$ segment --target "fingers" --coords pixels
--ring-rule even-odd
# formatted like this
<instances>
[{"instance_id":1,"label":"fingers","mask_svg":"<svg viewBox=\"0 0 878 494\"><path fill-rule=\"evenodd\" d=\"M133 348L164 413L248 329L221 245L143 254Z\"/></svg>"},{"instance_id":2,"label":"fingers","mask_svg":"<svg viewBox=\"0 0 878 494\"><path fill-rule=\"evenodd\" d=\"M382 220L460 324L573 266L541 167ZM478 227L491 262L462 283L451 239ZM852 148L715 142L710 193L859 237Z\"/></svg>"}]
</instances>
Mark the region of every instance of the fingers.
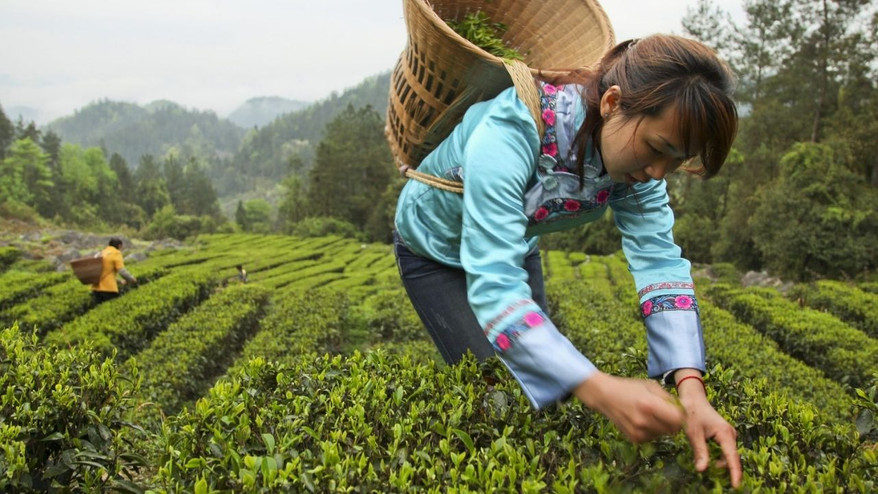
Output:
<instances>
[{"instance_id":1,"label":"fingers","mask_svg":"<svg viewBox=\"0 0 878 494\"><path fill-rule=\"evenodd\" d=\"M708 449L707 440L712 439L720 446L722 453L722 458L715 462L715 467L728 469L732 486L736 488L740 486L743 472L740 457L737 450L737 432L732 426L716 413L712 407L700 407L696 406L688 409L688 422L686 428L686 433L693 451L695 467L696 471L704 472L710 464L710 454Z\"/></svg>"},{"instance_id":2,"label":"fingers","mask_svg":"<svg viewBox=\"0 0 878 494\"><path fill-rule=\"evenodd\" d=\"M684 418L683 412L676 404L672 396L664 390L655 382L644 382L647 393L643 395L643 399L635 403L628 421L628 427L622 427L623 431L630 440L637 443L649 441L663 435L674 434L681 429Z\"/></svg>"},{"instance_id":3,"label":"fingers","mask_svg":"<svg viewBox=\"0 0 878 494\"><path fill-rule=\"evenodd\" d=\"M695 465L696 471L702 472L706 470L709 465L709 452L703 430L699 424L695 423L691 423L687 426L686 433L693 451Z\"/></svg>"},{"instance_id":4,"label":"fingers","mask_svg":"<svg viewBox=\"0 0 878 494\"><path fill-rule=\"evenodd\" d=\"M660 400L653 403L652 415L657 423L657 429L660 434L672 434L678 432L682 427L685 417L681 408L677 406L672 396L661 388L656 382L649 383L650 392Z\"/></svg>"},{"instance_id":5,"label":"fingers","mask_svg":"<svg viewBox=\"0 0 878 494\"><path fill-rule=\"evenodd\" d=\"M731 480L732 486L736 488L740 486L742 475L742 467L740 457L737 450L737 444L736 439L737 433L733 428L729 428L717 434L714 439L721 447L725 464L723 466L728 468Z\"/></svg>"}]
</instances>

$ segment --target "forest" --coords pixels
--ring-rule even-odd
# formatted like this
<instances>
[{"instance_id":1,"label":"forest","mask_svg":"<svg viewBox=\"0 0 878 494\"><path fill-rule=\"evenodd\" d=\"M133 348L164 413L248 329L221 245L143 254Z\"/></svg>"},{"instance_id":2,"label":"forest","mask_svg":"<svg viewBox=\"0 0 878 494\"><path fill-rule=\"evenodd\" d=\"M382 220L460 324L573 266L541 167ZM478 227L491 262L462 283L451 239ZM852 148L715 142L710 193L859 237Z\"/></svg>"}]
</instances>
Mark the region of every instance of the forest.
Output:
<instances>
[{"instance_id":1,"label":"forest","mask_svg":"<svg viewBox=\"0 0 878 494\"><path fill-rule=\"evenodd\" d=\"M123 229L145 238L174 237L180 239L211 232L298 233L339 233L371 241L388 241L396 193L401 186L383 136L389 74L382 74L304 109L281 115L261 128L241 129L209 112L189 111L166 101L145 108L103 100L43 128L0 115L0 210L3 216L93 230ZM677 221L674 236L688 258L699 263L732 263L741 270L767 271L788 280L855 279L872 275L878 263L878 118L876 7L874 0L745 1L746 21L739 25L709 0L702 0L683 17L684 32L713 46L736 73L740 128L731 156L720 175L706 182L681 173L668 178ZM545 247L608 254L618 250L619 240L610 216L603 221L542 239ZM127 122L124 133L108 125L111 120Z\"/></svg>"}]
</instances>

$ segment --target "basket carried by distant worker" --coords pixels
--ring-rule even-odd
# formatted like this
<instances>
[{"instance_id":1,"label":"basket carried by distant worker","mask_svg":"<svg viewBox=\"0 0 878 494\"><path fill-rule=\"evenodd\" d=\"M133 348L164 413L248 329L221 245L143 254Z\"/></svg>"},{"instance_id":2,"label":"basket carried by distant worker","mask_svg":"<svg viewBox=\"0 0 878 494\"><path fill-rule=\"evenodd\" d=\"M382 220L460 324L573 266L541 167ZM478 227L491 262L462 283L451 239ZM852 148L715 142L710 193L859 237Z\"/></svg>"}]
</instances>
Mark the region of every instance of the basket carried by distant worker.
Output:
<instances>
[{"instance_id":1,"label":"basket carried by distant worker","mask_svg":"<svg viewBox=\"0 0 878 494\"><path fill-rule=\"evenodd\" d=\"M80 258L70 261L70 264L75 276L79 279L82 284L96 284L99 282L102 270L102 257L99 255Z\"/></svg>"},{"instance_id":2,"label":"basket carried by distant worker","mask_svg":"<svg viewBox=\"0 0 878 494\"><path fill-rule=\"evenodd\" d=\"M533 76L553 77L592 65L615 43L613 30L606 14L596 0L546 0L538 1L504 0L403 0L408 40L391 76L386 133L397 165L404 176L411 176L423 158L448 136L472 104L492 98L515 83L520 98L527 104L539 126L539 95L533 82ZM518 51L523 56L524 62L511 62L492 55L455 32L444 20L460 21L466 14L483 12L492 22L505 24L507 28L502 38L505 45Z\"/></svg>"}]
</instances>

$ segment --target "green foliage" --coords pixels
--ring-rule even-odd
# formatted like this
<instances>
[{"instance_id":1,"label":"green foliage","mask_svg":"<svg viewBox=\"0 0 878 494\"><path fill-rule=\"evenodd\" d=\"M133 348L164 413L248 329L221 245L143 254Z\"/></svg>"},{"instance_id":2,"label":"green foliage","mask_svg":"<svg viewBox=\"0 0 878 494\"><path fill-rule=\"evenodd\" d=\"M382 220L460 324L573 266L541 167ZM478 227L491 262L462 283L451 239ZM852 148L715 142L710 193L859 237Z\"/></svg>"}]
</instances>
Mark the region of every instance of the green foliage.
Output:
<instances>
[{"instance_id":1,"label":"green foliage","mask_svg":"<svg viewBox=\"0 0 878 494\"><path fill-rule=\"evenodd\" d=\"M93 308L95 304L91 292L71 275L69 281L42 288L36 293L4 311L0 312L0 324L4 323L11 324L15 321L23 331L31 331L41 337ZM160 267L137 271L138 286L142 286L151 282L166 274L165 270ZM121 287L121 294L130 291L125 287Z\"/></svg>"},{"instance_id":2,"label":"green foliage","mask_svg":"<svg viewBox=\"0 0 878 494\"><path fill-rule=\"evenodd\" d=\"M355 343L360 343L354 347L362 347L367 344L385 341L403 342L424 339L427 334L405 291L400 288L391 290L387 288L367 297L352 310L348 339Z\"/></svg>"},{"instance_id":3,"label":"green foliage","mask_svg":"<svg viewBox=\"0 0 878 494\"><path fill-rule=\"evenodd\" d=\"M710 299L733 314L737 318L758 329L777 342L784 352L812 366L822 370L832 379L855 386L864 386L874 372L878 371L878 342L831 315L800 307L794 302L784 299L775 291L767 289L734 289L728 286L716 285L707 290Z\"/></svg>"},{"instance_id":4,"label":"green foliage","mask_svg":"<svg viewBox=\"0 0 878 494\"><path fill-rule=\"evenodd\" d=\"M256 328L269 294L268 290L256 285L232 285L213 295L205 302L170 325L156 337L149 347L132 358L129 364L139 368L143 380L138 397L159 407L166 413L175 413L181 405L200 396L214 377L231 363L233 357Z\"/></svg>"},{"instance_id":5,"label":"green foliage","mask_svg":"<svg viewBox=\"0 0 878 494\"><path fill-rule=\"evenodd\" d=\"M72 115L51 122L48 127L62 136L65 141L85 147L104 147L111 152L120 154L128 163L136 163L144 155L162 156L169 148L178 148L185 157L208 158L218 153L232 153L236 151L245 131L210 111L188 110L172 102L155 102L145 107L130 103L102 100L90 104L78 110Z\"/></svg>"},{"instance_id":6,"label":"green foliage","mask_svg":"<svg viewBox=\"0 0 878 494\"><path fill-rule=\"evenodd\" d=\"M12 123L7 116L0 105L0 160L4 159L7 147L13 142L15 134L15 129Z\"/></svg>"},{"instance_id":7,"label":"green foliage","mask_svg":"<svg viewBox=\"0 0 878 494\"><path fill-rule=\"evenodd\" d=\"M535 413L515 380L497 359L445 366L401 289L391 247L338 237L299 238L276 235L201 234L183 248L154 253L135 267L140 281L154 272L165 275L81 314L46 336L48 347L14 329L34 355L30 363L5 357L0 343L0 390L9 389L4 378L30 382L43 401L2 395L0 415L0 491L31 492L22 483L28 473L33 491L47 492L31 465L53 454L52 466L74 471L58 492L106 492L147 487L154 492L370 492L374 491L471 492L719 492L729 490L728 472L712 466L706 473L695 473L687 439L681 434L640 445L630 444L607 420L573 400ZM792 335L779 345L759 332L766 323L750 324L710 302L738 289L719 287L699 297L709 369L706 379L709 399L737 429L746 492L873 492L878 478L875 432L874 354L858 354L844 361L849 374L863 373L857 391L817 369L822 363L792 356L789 342L832 357L845 345L869 347L827 314L803 310L771 289L749 290L760 300L796 308L771 322ZM647 351L637 297L623 257L549 251L543 254L551 314L558 327L604 371L642 378ZM70 276L64 282L41 288L10 306L12 310L40 300L49 316L52 297L63 301ZM48 454L60 440L50 432L25 436L22 427L7 417L32 417L35 410L55 421L31 419L37 429L80 436ZM21 275L21 265L0 275L0 286L32 283L44 274ZM246 265L252 282L217 288L216 281L232 275L238 262ZM129 361L117 370L87 349L86 341ZM118 389L123 398L100 401L106 396L80 384L87 378ZM77 425L81 417L103 425L119 440L96 441L104 429ZM69 461L74 450L95 452L96 463ZM832 343L814 339L820 331L838 336ZM72 429L60 429L65 413L74 419ZM72 382L69 393L55 382ZM117 412L118 420L100 418Z\"/></svg>"},{"instance_id":8,"label":"green foliage","mask_svg":"<svg viewBox=\"0 0 878 494\"><path fill-rule=\"evenodd\" d=\"M360 238L362 234L359 231L353 224L339 219L323 217L310 217L302 220L291 226L291 235L299 237L324 237L334 235L356 239Z\"/></svg>"},{"instance_id":9,"label":"green foliage","mask_svg":"<svg viewBox=\"0 0 878 494\"><path fill-rule=\"evenodd\" d=\"M217 229L217 220L210 216L203 216L179 215L173 205L165 205L161 210L156 212L151 221L145 229L143 237L146 239L153 239L174 238L180 240L195 236L201 233L211 233Z\"/></svg>"},{"instance_id":10,"label":"green foliage","mask_svg":"<svg viewBox=\"0 0 878 494\"><path fill-rule=\"evenodd\" d=\"M813 283L797 285L787 293L788 298L795 300L814 309L829 312L850 325L861 330L873 338L878 338L878 295L865 292L850 284L841 281L821 280Z\"/></svg>"},{"instance_id":11,"label":"green foliage","mask_svg":"<svg viewBox=\"0 0 878 494\"><path fill-rule=\"evenodd\" d=\"M871 386L865 389L856 389L856 395L857 405L859 409L856 420L857 430L860 436L860 440L865 443L871 443L873 449L877 449L878 443L878 374L875 374L871 382ZM878 451L875 451L877 457Z\"/></svg>"},{"instance_id":12,"label":"green foliage","mask_svg":"<svg viewBox=\"0 0 878 494\"><path fill-rule=\"evenodd\" d=\"M594 222L583 225L567 231L552 233L541 237L540 242L541 249L577 252L585 252L598 255L607 255L618 251L621 245L621 235L615 224L612 213L610 212Z\"/></svg>"},{"instance_id":13,"label":"green foliage","mask_svg":"<svg viewBox=\"0 0 878 494\"><path fill-rule=\"evenodd\" d=\"M831 149L824 145L800 144L793 147L781 163L781 178L772 187L763 189L764 199L755 212L751 221L753 236L768 268L774 273L786 279L803 281L825 276L834 278L851 277L863 271L876 269L878 260L878 193L837 162Z\"/></svg>"},{"instance_id":14,"label":"green foliage","mask_svg":"<svg viewBox=\"0 0 878 494\"><path fill-rule=\"evenodd\" d=\"M52 201L51 192L53 185L51 172L46 163L49 158L32 140L26 138L14 142L6 153L6 158L0 161L0 203L13 202L24 204L42 213L52 213Z\"/></svg>"},{"instance_id":15,"label":"green foliage","mask_svg":"<svg viewBox=\"0 0 878 494\"><path fill-rule=\"evenodd\" d=\"M36 294L44 287L59 283L67 278L64 274L58 273L37 273L30 271L16 269L3 272L0 276L0 310L6 309Z\"/></svg>"},{"instance_id":16,"label":"green foliage","mask_svg":"<svg viewBox=\"0 0 878 494\"><path fill-rule=\"evenodd\" d=\"M48 334L44 340L46 344L61 347L84 344L107 355L114 353L122 360L146 347L153 338L181 315L205 299L217 283L217 275L210 271L184 272L160 278L157 282L133 290L125 295L101 304L83 316Z\"/></svg>"},{"instance_id":17,"label":"green foliage","mask_svg":"<svg viewBox=\"0 0 878 494\"><path fill-rule=\"evenodd\" d=\"M0 408L0 490L7 492L138 492L137 478L142 477L146 461L139 453L136 443L144 437L144 431L126 421L134 406L131 394L137 389L136 382L122 377L112 361L80 349L57 351L41 346L34 335L21 334L17 326L0 331L0 387L3 391Z\"/></svg>"},{"instance_id":18,"label":"green foliage","mask_svg":"<svg viewBox=\"0 0 878 494\"><path fill-rule=\"evenodd\" d=\"M152 155L143 155L140 160L136 171L135 178L136 182L135 195L138 204L150 218L159 210L170 203L170 196L167 186L167 182L163 176L159 166Z\"/></svg>"},{"instance_id":19,"label":"green foliage","mask_svg":"<svg viewBox=\"0 0 878 494\"><path fill-rule=\"evenodd\" d=\"M18 248L12 247L0 247L0 272L4 271L14 264L21 256L22 252Z\"/></svg>"},{"instance_id":20,"label":"green foliage","mask_svg":"<svg viewBox=\"0 0 878 494\"><path fill-rule=\"evenodd\" d=\"M307 216L326 216L350 222L360 230L364 229L372 214L373 209L395 176L395 169L384 132L384 123L381 116L370 107L356 109L351 105L327 125L324 137L317 148L315 164L309 173L310 184L307 192L309 212Z\"/></svg>"},{"instance_id":21,"label":"green foliage","mask_svg":"<svg viewBox=\"0 0 878 494\"><path fill-rule=\"evenodd\" d=\"M502 38L508 28L505 24L491 21L487 14L480 10L468 13L459 21L451 20L445 20L449 27L466 39L491 54L501 58L520 60L524 57L516 50L505 45Z\"/></svg>"},{"instance_id":22,"label":"green foliage","mask_svg":"<svg viewBox=\"0 0 878 494\"><path fill-rule=\"evenodd\" d=\"M272 208L270 204L263 199L253 199L243 203L239 202L239 206L236 212L236 222L242 231L250 233L271 233L273 223L271 218L272 212Z\"/></svg>"},{"instance_id":23,"label":"green foliage","mask_svg":"<svg viewBox=\"0 0 878 494\"><path fill-rule=\"evenodd\" d=\"M295 171L297 175L312 166L317 145L323 138L328 124L350 106L357 109L370 106L380 115L385 115L387 106L390 76L390 71L365 79L362 83L339 94L334 93L302 110L280 116L269 124L248 133L230 162L209 171L220 194L224 195L252 190L260 186L271 187L285 178L291 171L289 165L291 159L300 158L304 165L300 171Z\"/></svg>"}]
</instances>

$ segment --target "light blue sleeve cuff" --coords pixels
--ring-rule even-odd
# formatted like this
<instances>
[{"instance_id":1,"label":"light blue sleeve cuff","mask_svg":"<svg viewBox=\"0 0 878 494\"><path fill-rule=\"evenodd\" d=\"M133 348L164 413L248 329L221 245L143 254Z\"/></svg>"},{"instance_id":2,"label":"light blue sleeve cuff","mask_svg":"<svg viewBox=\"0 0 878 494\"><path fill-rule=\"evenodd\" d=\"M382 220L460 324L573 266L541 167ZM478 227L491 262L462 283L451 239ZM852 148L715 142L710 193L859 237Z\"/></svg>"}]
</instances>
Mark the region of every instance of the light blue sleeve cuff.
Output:
<instances>
[{"instance_id":1,"label":"light blue sleeve cuff","mask_svg":"<svg viewBox=\"0 0 878 494\"><path fill-rule=\"evenodd\" d=\"M649 376L654 378L667 377L667 373L680 368L695 368L702 372L706 371L702 326L698 312L691 310L666 310L648 315L645 320L647 330L648 354L647 368Z\"/></svg>"},{"instance_id":2,"label":"light blue sleeve cuff","mask_svg":"<svg viewBox=\"0 0 878 494\"><path fill-rule=\"evenodd\" d=\"M551 322L546 322L540 326L531 328L519 335L514 345L498 355L519 383L533 406L538 409L562 399L569 395L574 388L587 379L598 369L573 346L571 342L557 330Z\"/></svg>"}]
</instances>

